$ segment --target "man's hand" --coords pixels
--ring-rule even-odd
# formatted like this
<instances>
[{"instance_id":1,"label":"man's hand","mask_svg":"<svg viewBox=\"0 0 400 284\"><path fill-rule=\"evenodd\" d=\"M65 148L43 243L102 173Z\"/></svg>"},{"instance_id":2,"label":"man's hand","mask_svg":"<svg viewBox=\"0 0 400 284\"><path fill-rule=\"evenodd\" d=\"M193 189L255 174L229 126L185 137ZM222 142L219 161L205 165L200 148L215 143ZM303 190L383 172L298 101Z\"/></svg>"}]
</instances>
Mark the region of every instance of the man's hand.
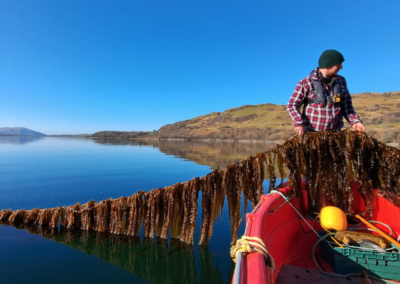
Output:
<instances>
[{"instance_id":1,"label":"man's hand","mask_svg":"<svg viewBox=\"0 0 400 284\"><path fill-rule=\"evenodd\" d=\"M296 133L301 136L302 135L303 135L305 131L304 130L304 126L302 125L298 125L300 126L296 126L295 129Z\"/></svg>"},{"instance_id":2,"label":"man's hand","mask_svg":"<svg viewBox=\"0 0 400 284\"><path fill-rule=\"evenodd\" d=\"M361 132L365 131L365 126L360 122L358 123L356 123L352 125L352 129L355 131L357 131Z\"/></svg>"}]
</instances>

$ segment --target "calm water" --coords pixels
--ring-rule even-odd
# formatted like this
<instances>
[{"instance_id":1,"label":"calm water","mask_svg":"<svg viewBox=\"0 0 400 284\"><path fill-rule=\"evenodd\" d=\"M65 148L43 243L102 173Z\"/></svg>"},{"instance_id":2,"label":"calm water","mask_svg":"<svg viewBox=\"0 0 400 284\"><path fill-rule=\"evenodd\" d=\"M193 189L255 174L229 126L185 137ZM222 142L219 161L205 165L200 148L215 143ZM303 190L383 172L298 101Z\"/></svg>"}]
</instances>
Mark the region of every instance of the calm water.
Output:
<instances>
[{"instance_id":1,"label":"calm water","mask_svg":"<svg viewBox=\"0 0 400 284\"><path fill-rule=\"evenodd\" d=\"M157 141L141 142L64 138L0 137L0 209L24 209L43 208L72 205L77 202L84 203L92 199L96 201L123 196L129 196L140 190L146 191L203 176L217 168L222 168L252 154L268 150L272 145L257 143L186 142L178 141ZM229 256L230 237L227 206L224 206L224 219L215 227L213 236L208 247L188 246L175 240L146 239L112 235L81 231L51 230L32 227L26 228L16 228L9 226L0 226L0 283L109 283L113 281L129 281L129 283L229 283L234 266ZM199 238L199 233L197 229L195 243ZM242 223L240 235L245 231ZM201 213L198 218L198 229L201 217Z\"/></svg>"}]
</instances>

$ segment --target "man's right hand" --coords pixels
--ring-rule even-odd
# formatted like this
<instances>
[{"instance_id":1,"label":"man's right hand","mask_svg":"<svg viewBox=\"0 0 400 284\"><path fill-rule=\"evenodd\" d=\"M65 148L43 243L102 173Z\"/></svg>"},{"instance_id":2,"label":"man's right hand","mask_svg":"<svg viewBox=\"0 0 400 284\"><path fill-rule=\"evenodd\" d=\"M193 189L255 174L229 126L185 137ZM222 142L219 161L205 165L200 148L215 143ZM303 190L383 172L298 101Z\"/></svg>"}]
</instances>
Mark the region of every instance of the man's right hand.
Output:
<instances>
[{"instance_id":1,"label":"man's right hand","mask_svg":"<svg viewBox=\"0 0 400 284\"><path fill-rule=\"evenodd\" d=\"M304 134L305 130L304 131L304 126L302 125L298 125L300 126L296 126L295 129L296 133L301 136L302 135Z\"/></svg>"},{"instance_id":2,"label":"man's right hand","mask_svg":"<svg viewBox=\"0 0 400 284\"><path fill-rule=\"evenodd\" d=\"M355 131L361 132L365 131L365 127L361 122L357 122L359 123L356 123L352 125L352 129Z\"/></svg>"}]
</instances>

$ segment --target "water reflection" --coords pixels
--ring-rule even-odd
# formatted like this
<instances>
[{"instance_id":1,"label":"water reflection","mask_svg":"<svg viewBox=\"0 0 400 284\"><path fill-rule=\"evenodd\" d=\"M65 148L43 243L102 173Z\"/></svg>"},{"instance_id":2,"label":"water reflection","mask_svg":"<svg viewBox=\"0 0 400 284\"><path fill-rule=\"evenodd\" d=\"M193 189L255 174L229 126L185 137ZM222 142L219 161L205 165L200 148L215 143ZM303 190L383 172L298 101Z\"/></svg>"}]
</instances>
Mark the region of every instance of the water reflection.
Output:
<instances>
[{"instance_id":1,"label":"water reflection","mask_svg":"<svg viewBox=\"0 0 400 284\"><path fill-rule=\"evenodd\" d=\"M224 283L222 275L218 269L218 263L215 268L213 261L212 255L207 246L194 247L186 244L176 239L171 239L169 243L165 240L158 238L154 239L148 238L132 237L124 235L117 235L92 231L78 230L68 230L62 227L58 228L52 228L33 225L27 226L21 223L17 224L11 224L0 220L0 225L11 225L20 230L27 230L30 234L40 235L45 238L48 238L55 242L60 243L81 251L88 255L94 255L103 261L111 263L119 267L127 270L137 277L144 278L151 282L156 284L161 283ZM200 266L201 272L196 270L196 265L195 250L199 250Z\"/></svg>"},{"instance_id":2,"label":"water reflection","mask_svg":"<svg viewBox=\"0 0 400 284\"><path fill-rule=\"evenodd\" d=\"M247 157L254 154L267 151L273 148L277 143L253 142L234 142L194 140L195 141L171 140L162 140L152 139L144 140L102 139L95 139L94 141L99 144L120 145L145 145L159 148L161 152L188 160L193 161L197 164L202 165L207 165L211 167L211 169L221 169L225 168L229 165L238 162Z\"/></svg>"},{"instance_id":3,"label":"water reflection","mask_svg":"<svg viewBox=\"0 0 400 284\"><path fill-rule=\"evenodd\" d=\"M25 144L30 143L44 139L46 137L36 136L4 136L0 135L0 144Z\"/></svg>"},{"instance_id":4,"label":"water reflection","mask_svg":"<svg viewBox=\"0 0 400 284\"><path fill-rule=\"evenodd\" d=\"M149 145L154 147L158 147L158 139L125 139L105 138L93 138L93 142L94 141L99 144L110 145L123 145L142 146L147 146Z\"/></svg>"}]
</instances>

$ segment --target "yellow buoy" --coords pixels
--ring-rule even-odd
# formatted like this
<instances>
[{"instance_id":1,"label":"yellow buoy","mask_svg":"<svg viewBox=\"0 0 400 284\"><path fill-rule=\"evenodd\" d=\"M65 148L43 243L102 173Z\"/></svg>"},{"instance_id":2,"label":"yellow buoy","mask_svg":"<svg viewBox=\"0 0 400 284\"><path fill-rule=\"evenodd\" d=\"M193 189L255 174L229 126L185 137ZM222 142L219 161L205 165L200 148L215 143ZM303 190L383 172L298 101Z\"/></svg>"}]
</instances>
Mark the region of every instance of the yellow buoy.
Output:
<instances>
[{"instance_id":1,"label":"yellow buoy","mask_svg":"<svg viewBox=\"0 0 400 284\"><path fill-rule=\"evenodd\" d=\"M346 230L347 228L347 219L345 213L340 209L336 207L332 206L327 206L323 208L322 208L320 212L320 222L322 227L326 230L335 230L337 231L342 230Z\"/></svg>"}]
</instances>

